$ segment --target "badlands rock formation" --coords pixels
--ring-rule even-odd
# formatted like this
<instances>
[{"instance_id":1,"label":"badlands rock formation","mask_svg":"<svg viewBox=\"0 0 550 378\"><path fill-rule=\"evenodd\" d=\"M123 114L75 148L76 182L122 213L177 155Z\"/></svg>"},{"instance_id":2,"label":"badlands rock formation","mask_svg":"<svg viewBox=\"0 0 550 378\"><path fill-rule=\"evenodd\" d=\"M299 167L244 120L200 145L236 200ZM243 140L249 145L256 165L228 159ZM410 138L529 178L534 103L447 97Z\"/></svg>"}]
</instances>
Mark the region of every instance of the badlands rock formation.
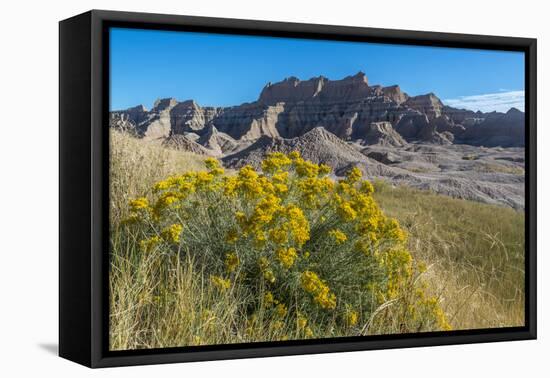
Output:
<instances>
[{"instance_id":1,"label":"badlands rock formation","mask_svg":"<svg viewBox=\"0 0 550 378\"><path fill-rule=\"evenodd\" d=\"M165 138L175 134L194 133L201 136L213 128L237 141L253 142L262 136L290 138L298 137L317 127L321 126L341 139L354 141L361 140L367 144L376 144L378 139L396 145L404 143L395 135L399 134L406 142L420 142L440 144L460 144L483 145L488 147L503 146L524 146L524 113L512 108L508 113L483 113L457 109L446 106L432 93L412 97L401 91L399 86L382 87L378 85L370 86L364 72L338 80L330 80L322 76L303 81L293 76L275 84L268 83L261 92L257 101L226 108L202 107L193 100L179 102L174 99L159 99L149 112L141 106L111 113L111 126L132 130L141 136L151 139ZM373 128L384 127L383 134L393 136L380 138Z\"/></svg>"},{"instance_id":2,"label":"badlands rock formation","mask_svg":"<svg viewBox=\"0 0 550 378\"><path fill-rule=\"evenodd\" d=\"M158 100L149 112L142 105L110 113L110 126L170 147L221 158L226 166L235 168L247 164L258 165L267 152L299 150L307 159L332 165L336 175L341 175L353 165L360 166L370 178L382 178L395 183L402 183L458 197L519 208L523 208L525 124L524 112L512 108L506 113L485 113L453 108L445 105L434 93L410 97L396 85L387 87L370 85L365 74L361 72L340 80L330 80L322 76L303 81L293 76L277 83L267 83L256 101L230 107L201 106L191 99L181 102L171 98Z\"/></svg>"}]
</instances>

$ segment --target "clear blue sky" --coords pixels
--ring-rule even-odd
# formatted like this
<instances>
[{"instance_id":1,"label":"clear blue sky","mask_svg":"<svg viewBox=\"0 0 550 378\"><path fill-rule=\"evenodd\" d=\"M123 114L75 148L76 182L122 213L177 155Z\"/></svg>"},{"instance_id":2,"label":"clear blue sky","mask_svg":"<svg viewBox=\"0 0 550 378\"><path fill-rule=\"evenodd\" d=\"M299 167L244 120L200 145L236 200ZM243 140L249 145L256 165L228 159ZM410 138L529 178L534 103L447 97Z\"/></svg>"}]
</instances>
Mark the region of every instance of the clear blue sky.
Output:
<instances>
[{"instance_id":1,"label":"clear blue sky","mask_svg":"<svg viewBox=\"0 0 550 378\"><path fill-rule=\"evenodd\" d=\"M173 97L179 100L193 99L201 105L224 106L235 105L256 100L261 90L268 81L277 82L289 76L295 76L303 80L322 75L334 80L362 71L366 73L370 84L390 85L399 84L402 89L411 95L433 92L441 98L453 102L453 106L489 109L507 106L513 101L515 106L522 106L524 85L524 53L408 46L282 38L221 35L183 32L174 32L116 28L111 30L111 110L122 109L141 104L149 108L157 98Z\"/></svg>"}]
</instances>

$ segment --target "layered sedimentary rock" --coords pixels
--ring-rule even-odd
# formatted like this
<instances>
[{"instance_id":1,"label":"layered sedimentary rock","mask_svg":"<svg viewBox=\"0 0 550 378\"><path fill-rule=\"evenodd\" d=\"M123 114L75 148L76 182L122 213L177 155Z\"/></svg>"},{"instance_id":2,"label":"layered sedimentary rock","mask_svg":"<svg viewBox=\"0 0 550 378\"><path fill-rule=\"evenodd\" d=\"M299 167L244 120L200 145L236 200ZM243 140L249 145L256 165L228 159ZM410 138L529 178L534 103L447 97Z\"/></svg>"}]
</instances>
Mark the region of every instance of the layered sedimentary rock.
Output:
<instances>
[{"instance_id":1,"label":"layered sedimentary rock","mask_svg":"<svg viewBox=\"0 0 550 378\"><path fill-rule=\"evenodd\" d=\"M213 155L211 151L184 135L172 135L167 138L163 140L162 144L166 147L195 153L201 155Z\"/></svg>"},{"instance_id":2,"label":"layered sedimentary rock","mask_svg":"<svg viewBox=\"0 0 550 378\"><path fill-rule=\"evenodd\" d=\"M171 136L171 109L179 103L175 99L169 98L166 99L160 99L155 102L154 106L150 111L146 111L142 105L125 110L111 112L110 117L110 123L111 127L119 128L133 133L147 139L156 139L161 140Z\"/></svg>"},{"instance_id":3,"label":"layered sedimentary rock","mask_svg":"<svg viewBox=\"0 0 550 378\"><path fill-rule=\"evenodd\" d=\"M233 138L245 141L252 141L257 139L263 135L272 136L279 136L277 126L280 116L285 110L284 104L266 105L256 102L229 108L225 108L211 123L220 131L229 135Z\"/></svg>"},{"instance_id":4,"label":"layered sedimentary rock","mask_svg":"<svg viewBox=\"0 0 550 378\"><path fill-rule=\"evenodd\" d=\"M384 87L381 88L382 94L398 104L401 104L405 102L409 99L409 97L406 93L402 92L399 86L397 85L392 85L394 86Z\"/></svg>"},{"instance_id":5,"label":"layered sedimentary rock","mask_svg":"<svg viewBox=\"0 0 550 378\"><path fill-rule=\"evenodd\" d=\"M131 108L129 108L123 111L116 111L110 113L110 126L121 129L127 131L134 131L137 125L141 123L146 121L149 117L149 113L142 104Z\"/></svg>"},{"instance_id":6,"label":"layered sedimentary rock","mask_svg":"<svg viewBox=\"0 0 550 378\"><path fill-rule=\"evenodd\" d=\"M398 147L410 142L441 144L445 145L458 143L489 146L521 146L525 145L524 132L524 114L517 110L511 110L507 113L482 113L448 107L433 93L415 96L409 96L396 85L385 87L378 85L370 85L365 74L361 72L340 80L330 80L322 76L303 81L293 76L277 83L268 83L261 92L257 101L231 107L204 107L191 100L179 102L172 98L158 100L150 111L141 106L111 113L110 126L134 132L138 136L155 140L162 140L177 135L184 135L190 140L198 143L215 155L226 155L253 143L263 136L290 139L299 137L318 127L322 127L342 140L368 144L386 144Z\"/></svg>"},{"instance_id":7,"label":"layered sedimentary rock","mask_svg":"<svg viewBox=\"0 0 550 378\"><path fill-rule=\"evenodd\" d=\"M227 134L218 131L214 125L209 125L205 133L197 139L197 142L211 151L213 155L218 156L222 156L229 153L234 152L238 150L242 147L244 147L244 143L240 143L236 140Z\"/></svg>"},{"instance_id":8,"label":"layered sedimentary rock","mask_svg":"<svg viewBox=\"0 0 550 378\"><path fill-rule=\"evenodd\" d=\"M403 104L408 107L419 111L427 116L431 120L441 116L442 114L443 104L439 98L432 93L427 94L408 98L408 100Z\"/></svg>"},{"instance_id":9,"label":"layered sedimentary rock","mask_svg":"<svg viewBox=\"0 0 550 378\"><path fill-rule=\"evenodd\" d=\"M381 145L399 147L405 146L407 143L401 136L401 135L394 130L390 122L372 122L367 129L364 134L364 139L362 139L361 144L366 145Z\"/></svg>"},{"instance_id":10,"label":"layered sedimentary rock","mask_svg":"<svg viewBox=\"0 0 550 378\"><path fill-rule=\"evenodd\" d=\"M186 100L188 101L180 102L170 109L171 129L174 134L182 134L186 132L195 132L201 130L215 118L220 114L222 108L208 107L200 107L194 100Z\"/></svg>"},{"instance_id":11,"label":"layered sedimentary rock","mask_svg":"<svg viewBox=\"0 0 550 378\"><path fill-rule=\"evenodd\" d=\"M499 113L495 112L487 114L483 121L474 127L469 127L460 137L462 143L466 144L488 146L500 146L504 147L525 146L525 131L524 127L525 121L525 114L515 108L511 108L507 113Z\"/></svg>"}]
</instances>

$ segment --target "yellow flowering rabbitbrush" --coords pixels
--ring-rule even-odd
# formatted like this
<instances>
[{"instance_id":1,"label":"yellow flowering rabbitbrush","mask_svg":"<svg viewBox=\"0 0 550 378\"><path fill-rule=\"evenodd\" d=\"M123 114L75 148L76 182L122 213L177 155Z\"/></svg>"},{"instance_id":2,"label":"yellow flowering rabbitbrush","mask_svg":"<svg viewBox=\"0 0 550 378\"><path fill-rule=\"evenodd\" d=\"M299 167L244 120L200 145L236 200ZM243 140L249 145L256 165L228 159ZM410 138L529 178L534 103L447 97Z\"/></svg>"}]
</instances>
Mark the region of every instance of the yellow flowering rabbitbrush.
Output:
<instances>
[{"instance_id":1,"label":"yellow flowering rabbitbrush","mask_svg":"<svg viewBox=\"0 0 550 378\"><path fill-rule=\"evenodd\" d=\"M408 310L395 312L402 332L448 329L449 325L437 299L428 295L426 287L418 287L418 272L414 269L415 263L407 247L407 235L397 222L384 214L373 197L374 189L370 182L363 180L361 170L353 166L343 179L333 179L329 166L308 161L294 151L288 154L277 152L267 155L259 170L248 164L234 173L226 173L215 158L205 159L206 170L175 175L155 184L149 197L136 198L129 203L130 216L127 225L140 240L143 253L157 250L178 255L208 275L210 284L225 295L242 294L235 303L247 326L261 324L258 320L264 309L269 308L273 317L269 329L281 336L294 332L302 337L329 336L359 332L366 321L376 314L375 321L391 318L383 314L398 306L382 306L387 301L401 301ZM376 312L380 307L388 309Z\"/></svg>"},{"instance_id":2,"label":"yellow flowering rabbitbrush","mask_svg":"<svg viewBox=\"0 0 550 378\"><path fill-rule=\"evenodd\" d=\"M334 229L329 231L329 235L332 237L337 244L341 244L347 241L347 235L341 231L337 229Z\"/></svg>"},{"instance_id":3,"label":"yellow flowering rabbitbrush","mask_svg":"<svg viewBox=\"0 0 550 378\"><path fill-rule=\"evenodd\" d=\"M236 270L236 269L239 264L239 259L236 253L232 252L227 254L226 255L225 262L225 266L228 272L232 272Z\"/></svg>"},{"instance_id":4,"label":"yellow flowering rabbitbrush","mask_svg":"<svg viewBox=\"0 0 550 378\"><path fill-rule=\"evenodd\" d=\"M180 224L172 224L166 228L162 231L162 235L165 240L172 243L179 243L180 239L180 235L184 227Z\"/></svg>"},{"instance_id":5,"label":"yellow flowering rabbitbrush","mask_svg":"<svg viewBox=\"0 0 550 378\"><path fill-rule=\"evenodd\" d=\"M323 308L326 309L334 309L336 306L336 296L330 292L330 288L320 279L316 273L309 271L304 271L301 276L301 280L304 290L313 296L315 302Z\"/></svg>"}]
</instances>

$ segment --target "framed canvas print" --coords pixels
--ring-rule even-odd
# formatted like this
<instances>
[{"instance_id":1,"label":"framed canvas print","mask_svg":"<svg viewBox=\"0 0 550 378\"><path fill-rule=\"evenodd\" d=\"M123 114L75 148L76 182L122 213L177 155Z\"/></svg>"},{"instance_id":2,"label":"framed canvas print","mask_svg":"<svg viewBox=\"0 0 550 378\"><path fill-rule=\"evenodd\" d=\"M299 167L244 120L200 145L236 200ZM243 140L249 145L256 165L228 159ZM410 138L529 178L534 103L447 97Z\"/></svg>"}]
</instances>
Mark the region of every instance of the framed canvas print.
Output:
<instances>
[{"instance_id":1,"label":"framed canvas print","mask_svg":"<svg viewBox=\"0 0 550 378\"><path fill-rule=\"evenodd\" d=\"M528 339L536 338L536 118L536 41L532 39L101 11L92 11L60 22L60 356L91 367L144 364Z\"/></svg>"}]
</instances>

